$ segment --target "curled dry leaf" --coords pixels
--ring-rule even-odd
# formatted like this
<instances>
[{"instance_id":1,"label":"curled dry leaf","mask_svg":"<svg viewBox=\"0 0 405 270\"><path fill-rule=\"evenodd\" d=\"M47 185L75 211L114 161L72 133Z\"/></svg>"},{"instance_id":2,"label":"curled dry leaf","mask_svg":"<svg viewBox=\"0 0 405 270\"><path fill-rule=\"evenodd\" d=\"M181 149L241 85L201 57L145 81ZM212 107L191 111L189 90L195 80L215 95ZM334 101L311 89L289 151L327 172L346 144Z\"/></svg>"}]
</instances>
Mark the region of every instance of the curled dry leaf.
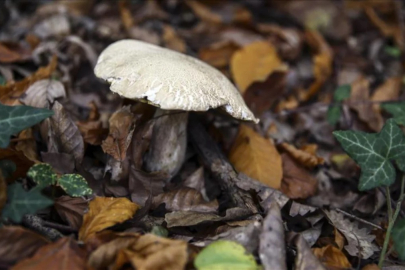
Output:
<instances>
[{"instance_id":1,"label":"curled dry leaf","mask_svg":"<svg viewBox=\"0 0 405 270\"><path fill-rule=\"evenodd\" d=\"M291 199L297 199L299 198L304 199L309 197L315 194L317 190L318 182L307 170L299 165L287 154L283 153L281 156L283 165L283 178L281 184L281 191Z\"/></svg>"},{"instance_id":2,"label":"curled dry leaf","mask_svg":"<svg viewBox=\"0 0 405 270\"><path fill-rule=\"evenodd\" d=\"M301 236L299 235L296 239L296 244L298 253L296 258L295 265L295 269L298 270L327 270L312 252L308 244L305 239Z\"/></svg>"},{"instance_id":3,"label":"curled dry leaf","mask_svg":"<svg viewBox=\"0 0 405 270\"><path fill-rule=\"evenodd\" d=\"M268 140L262 137L252 129L246 125L241 125L237 136L231 149L229 156L231 162L237 170L275 189L280 188L283 171L282 170L282 161L280 155L274 145Z\"/></svg>"},{"instance_id":4,"label":"curled dry leaf","mask_svg":"<svg viewBox=\"0 0 405 270\"><path fill-rule=\"evenodd\" d=\"M301 165L302 165L308 168L313 168L318 165L323 164L324 162L323 158L316 156L315 152L317 147L316 145L310 146L306 146L302 149L297 149L294 145L287 143L284 142L279 145L280 148L286 152L296 161ZM313 151L313 147L315 147L315 151Z\"/></svg>"},{"instance_id":5,"label":"curled dry leaf","mask_svg":"<svg viewBox=\"0 0 405 270\"><path fill-rule=\"evenodd\" d=\"M312 250L314 254L325 266L333 268L334 267L347 269L345 268L352 268L352 266L342 251L335 247L331 245L327 245L327 246L320 248L313 248Z\"/></svg>"},{"instance_id":6,"label":"curled dry leaf","mask_svg":"<svg viewBox=\"0 0 405 270\"><path fill-rule=\"evenodd\" d=\"M233 78L242 94L244 94L248 87L254 82L260 81L263 82L274 71L287 71L287 65L281 61L274 46L270 43L265 41L258 41L247 45L233 54L231 61L231 70Z\"/></svg>"},{"instance_id":7,"label":"curled dry leaf","mask_svg":"<svg viewBox=\"0 0 405 270\"><path fill-rule=\"evenodd\" d=\"M231 60L233 53L241 47L232 41L221 41L210 45L211 46L200 48L199 53L199 57L200 59L217 68L224 68L228 66Z\"/></svg>"},{"instance_id":8,"label":"curled dry leaf","mask_svg":"<svg viewBox=\"0 0 405 270\"><path fill-rule=\"evenodd\" d=\"M18 141L16 145L15 144L15 149L22 152L28 159L35 163L41 162L39 160L39 158L37 152L37 145L33 134L33 130L31 127L20 132L18 136Z\"/></svg>"},{"instance_id":9,"label":"curled dry leaf","mask_svg":"<svg viewBox=\"0 0 405 270\"><path fill-rule=\"evenodd\" d=\"M120 251L130 247L135 244L138 240L140 236L139 234L131 233L116 233L114 236L115 239L113 239L107 243L100 245L95 251L91 253L90 257L88 259L88 264L95 269L102 269L109 268L113 267L116 260L117 256Z\"/></svg>"},{"instance_id":10,"label":"curled dry leaf","mask_svg":"<svg viewBox=\"0 0 405 270\"><path fill-rule=\"evenodd\" d=\"M260 237L259 256L265 270L270 270L275 269L286 270L287 268L286 264L285 249L284 228L279 206L278 206L277 202L272 202L269 210L263 222L262 233L261 231Z\"/></svg>"},{"instance_id":11,"label":"curled dry leaf","mask_svg":"<svg viewBox=\"0 0 405 270\"><path fill-rule=\"evenodd\" d=\"M84 215L83 219L83 223L80 229L78 238L83 241L85 241L92 235L109 227L122 222L131 218L139 208L139 206L125 198L118 198L96 197L89 205L89 211Z\"/></svg>"},{"instance_id":12,"label":"curled dry leaf","mask_svg":"<svg viewBox=\"0 0 405 270\"><path fill-rule=\"evenodd\" d=\"M41 108L47 108L57 99L66 97L66 92L64 86L60 81L47 79L37 81L31 85L29 87L20 99L20 103L21 102L26 105Z\"/></svg>"},{"instance_id":13,"label":"curled dry leaf","mask_svg":"<svg viewBox=\"0 0 405 270\"><path fill-rule=\"evenodd\" d=\"M78 128L63 107L59 102L55 101L52 110L54 111L54 115L50 118L51 136L54 139L50 141L53 141L56 145L57 152L72 154L77 162L81 164L84 154L84 144L83 139ZM54 147L47 146L51 149Z\"/></svg>"},{"instance_id":14,"label":"curled dry leaf","mask_svg":"<svg viewBox=\"0 0 405 270\"><path fill-rule=\"evenodd\" d=\"M217 199L210 202L206 202L202 197L201 193L191 188L183 187L183 188L176 190L171 191L160 194L154 197L152 203L152 209L157 208L160 204L164 203L166 210L171 211L184 211L207 212L217 212L218 206Z\"/></svg>"},{"instance_id":15,"label":"curled dry leaf","mask_svg":"<svg viewBox=\"0 0 405 270\"><path fill-rule=\"evenodd\" d=\"M35 73L25 78L24 80L16 82L10 82L3 86L0 85L0 102L5 105L15 105L19 103L18 99L28 88L30 86L35 82L44 79L49 78L56 68L57 64L57 59L55 55L51 60L47 66L39 68Z\"/></svg>"},{"instance_id":16,"label":"curled dry leaf","mask_svg":"<svg viewBox=\"0 0 405 270\"><path fill-rule=\"evenodd\" d=\"M0 239L0 264L3 267L9 267L18 261L27 258L31 256L40 248L45 245L49 244L49 240L38 234L33 231L27 229L19 226L3 226L0 230L0 235L2 236Z\"/></svg>"},{"instance_id":17,"label":"curled dry leaf","mask_svg":"<svg viewBox=\"0 0 405 270\"><path fill-rule=\"evenodd\" d=\"M173 240L156 236L152 234L147 234L142 236L131 246L120 251L117 258L115 266L117 270L129 261L135 269L142 270L158 269L173 270L184 269L188 259L187 243L185 241L177 240Z\"/></svg>"},{"instance_id":18,"label":"curled dry leaf","mask_svg":"<svg viewBox=\"0 0 405 270\"><path fill-rule=\"evenodd\" d=\"M38 250L33 257L26 259L21 261L12 268L14 270L25 270L48 269L89 269L86 261L87 253L84 249L80 247L74 239L70 237L65 237L60 239L56 242L42 247Z\"/></svg>"},{"instance_id":19,"label":"curled dry leaf","mask_svg":"<svg viewBox=\"0 0 405 270\"><path fill-rule=\"evenodd\" d=\"M79 230L82 224L83 217L85 213L85 211L88 207L89 202L80 197L61 196L55 200L55 204L54 205L55 209L64 222L74 229Z\"/></svg>"},{"instance_id":20,"label":"curled dry leaf","mask_svg":"<svg viewBox=\"0 0 405 270\"><path fill-rule=\"evenodd\" d=\"M112 115L109 120L109 134L107 138L102 143L102 148L104 152L110 155L115 159L119 161L123 161L125 159L127 150L130 144L132 137L134 131L136 118L130 111L130 106L126 106L121 109Z\"/></svg>"},{"instance_id":21,"label":"curled dry leaf","mask_svg":"<svg viewBox=\"0 0 405 270\"><path fill-rule=\"evenodd\" d=\"M184 53L186 52L186 44L182 38L178 35L174 29L174 28L169 25L164 25L163 28L163 34L162 38L165 45L165 47L169 48L169 49Z\"/></svg>"}]
</instances>

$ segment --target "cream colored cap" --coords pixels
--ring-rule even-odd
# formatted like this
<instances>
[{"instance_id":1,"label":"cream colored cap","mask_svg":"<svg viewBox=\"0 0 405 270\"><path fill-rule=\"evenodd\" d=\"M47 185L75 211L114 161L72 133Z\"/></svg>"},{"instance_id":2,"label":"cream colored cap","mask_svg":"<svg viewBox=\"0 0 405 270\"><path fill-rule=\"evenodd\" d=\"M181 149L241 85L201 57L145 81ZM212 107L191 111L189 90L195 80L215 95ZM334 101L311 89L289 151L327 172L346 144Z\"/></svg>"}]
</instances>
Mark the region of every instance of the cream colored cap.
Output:
<instances>
[{"instance_id":1,"label":"cream colored cap","mask_svg":"<svg viewBox=\"0 0 405 270\"><path fill-rule=\"evenodd\" d=\"M167 49L137 40L122 40L109 45L100 55L94 71L96 76L110 82L110 90L130 99L143 100L164 110L205 111L211 108L222 107L227 113L236 118L244 120L257 122L259 121L248 108L239 92L231 82L219 71L205 63L192 57Z\"/></svg>"}]
</instances>

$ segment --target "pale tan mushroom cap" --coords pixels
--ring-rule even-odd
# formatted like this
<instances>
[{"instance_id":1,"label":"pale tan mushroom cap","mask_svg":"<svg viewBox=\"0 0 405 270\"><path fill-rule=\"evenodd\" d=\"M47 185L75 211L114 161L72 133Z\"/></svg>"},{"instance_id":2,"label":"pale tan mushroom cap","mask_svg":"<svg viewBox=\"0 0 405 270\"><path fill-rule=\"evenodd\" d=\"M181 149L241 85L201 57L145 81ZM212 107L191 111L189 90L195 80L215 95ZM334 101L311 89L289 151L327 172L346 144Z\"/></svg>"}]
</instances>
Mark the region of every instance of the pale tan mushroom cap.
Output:
<instances>
[{"instance_id":1,"label":"pale tan mushroom cap","mask_svg":"<svg viewBox=\"0 0 405 270\"><path fill-rule=\"evenodd\" d=\"M166 110L205 111L211 108L223 107L226 112L237 119L259 122L246 105L240 93L228 79L219 71L205 63L192 57L167 49L147 43L135 40L121 40L110 45L101 53L94 71L97 77L104 79L111 84L110 89L124 97L137 100L145 100L149 103Z\"/></svg>"}]
</instances>

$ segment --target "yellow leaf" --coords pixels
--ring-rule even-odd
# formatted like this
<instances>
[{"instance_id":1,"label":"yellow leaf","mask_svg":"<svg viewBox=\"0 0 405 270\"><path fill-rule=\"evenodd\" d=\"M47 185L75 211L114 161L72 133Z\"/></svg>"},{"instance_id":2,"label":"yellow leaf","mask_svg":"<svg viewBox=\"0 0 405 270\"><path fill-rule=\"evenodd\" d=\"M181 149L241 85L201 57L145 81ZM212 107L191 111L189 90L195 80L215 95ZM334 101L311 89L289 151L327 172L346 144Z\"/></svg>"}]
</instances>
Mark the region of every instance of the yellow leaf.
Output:
<instances>
[{"instance_id":1,"label":"yellow leaf","mask_svg":"<svg viewBox=\"0 0 405 270\"><path fill-rule=\"evenodd\" d=\"M273 188L279 188L281 184L282 174L282 163L280 155L273 144L268 140L262 137L249 127L245 125L241 125L236 139L231 149L229 157L232 164L234 165L236 169L257 180Z\"/></svg>"},{"instance_id":2,"label":"yellow leaf","mask_svg":"<svg viewBox=\"0 0 405 270\"><path fill-rule=\"evenodd\" d=\"M89 211L85 214L83 219L83 223L79 231L79 240L85 241L92 235L109 227L122 222L132 217L139 208L138 205L130 201L126 198L116 198L96 197L89 205Z\"/></svg>"},{"instance_id":3,"label":"yellow leaf","mask_svg":"<svg viewBox=\"0 0 405 270\"><path fill-rule=\"evenodd\" d=\"M282 62L278 55L275 47L268 42L264 41L258 41L249 44L233 54L231 61L231 70L233 78L242 94L243 94L250 85L254 82L260 81L261 82L265 81L270 74L275 71L287 71L287 65Z\"/></svg>"},{"instance_id":4,"label":"yellow leaf","mask_svg":"<svg viewBox=\"0 0 405 270\"><path fill-rule=\"evenodd\" d=\"M352 268L351 264L341 250L331 245L330 245L320 248L316 248L312 249L312 250L314 254L325 266L330 267L348 268Z\"/></svg>"}]
</instances>

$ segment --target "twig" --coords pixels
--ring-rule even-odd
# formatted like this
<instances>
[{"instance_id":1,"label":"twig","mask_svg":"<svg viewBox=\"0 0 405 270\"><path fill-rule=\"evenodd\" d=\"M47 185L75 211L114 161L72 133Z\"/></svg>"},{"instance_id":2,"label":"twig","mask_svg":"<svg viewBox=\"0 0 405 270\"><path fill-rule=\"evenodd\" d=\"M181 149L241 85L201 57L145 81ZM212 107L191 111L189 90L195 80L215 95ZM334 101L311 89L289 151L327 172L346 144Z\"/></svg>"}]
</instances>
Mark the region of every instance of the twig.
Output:
<instances>
[{"instance_id":1,"label":"twig","mask_svg":"<svg viewBox=\"0 0 405 270\"><path fill-rule=\"evenodd\" d=\"M376 228L381 230L385 230L380 226L378 225L368 221L360 218L356 216L338 208L334 209L346 216L354 219L360 222Z\"/></svg>"}]
</instances>

